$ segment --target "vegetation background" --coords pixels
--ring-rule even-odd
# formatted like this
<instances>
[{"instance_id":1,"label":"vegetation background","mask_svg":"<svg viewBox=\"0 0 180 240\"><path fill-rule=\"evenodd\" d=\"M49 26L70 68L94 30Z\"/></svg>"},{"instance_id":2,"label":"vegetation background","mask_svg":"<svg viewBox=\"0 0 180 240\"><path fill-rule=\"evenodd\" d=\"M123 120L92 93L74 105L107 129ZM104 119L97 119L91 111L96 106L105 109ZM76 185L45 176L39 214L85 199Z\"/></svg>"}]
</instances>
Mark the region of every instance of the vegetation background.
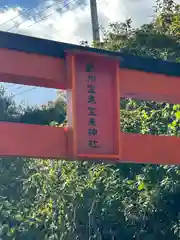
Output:
<instances>
[{"instance_id":1,"label":"vegetation background","mask_svg":"<svg viewBox=\"0 0 180 240\"><path fill-rule=\"evenodd\" d=\"M120 164L112 165L104 163L97 164L85 162L70 162L62 160L57 161L49 159L0 158L0 239L21 240L94 240L114 240L118 239L137 240L180 240L180 166L173 166L134 164ZM95 47L116 51L120 51L140 56L147 56L176 62L180 62L180 5L175 4L172 0L158 0L155 9L155 16L151 22L133 30L131 18L124 22L112 23L104 34L103 43L94 43ZM122 131L149 134L180 135L180 105L171 105L167 103L158 103L147 101L138 101L131 99L121 99L121 123ZM6 121L48 125L62 125L66 123L66 105L60 96L55 102L45 106L30 108L16 105L12 98L6 96L5 90L1 87L0 94L0 121Z\"/></svg>"}]
</instances>

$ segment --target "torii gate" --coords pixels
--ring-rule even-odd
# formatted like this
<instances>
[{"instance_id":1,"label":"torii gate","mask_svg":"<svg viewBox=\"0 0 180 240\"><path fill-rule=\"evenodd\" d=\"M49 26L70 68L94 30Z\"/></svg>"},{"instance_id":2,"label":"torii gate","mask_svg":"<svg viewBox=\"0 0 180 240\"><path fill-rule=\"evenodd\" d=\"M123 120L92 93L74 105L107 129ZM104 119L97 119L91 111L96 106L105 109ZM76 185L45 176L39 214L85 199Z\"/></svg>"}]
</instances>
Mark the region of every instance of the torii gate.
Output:
<instances>
[{"instance_id":1,"label":"torii gate","mask_svg":"<svg viewBox=\"0 0 180 240\"><path fill-rule=\"evenodd\" d=\"M29 37L5 32L0 32L0 80L4 82L68 90L68 129L61 128L15 123L0 122L0 156L16 156L76 160L92 160L105 159L114 162L135 162L161 164L180 164L179 152L180 146L180 138L169 136L156 136L125 133L120 131L120 97L130 97L143 100L164 101L171 103L180 103L180 64L172 63L164 61L132 56L120 53L62 43Z\"/></svg>"}]
</instances>

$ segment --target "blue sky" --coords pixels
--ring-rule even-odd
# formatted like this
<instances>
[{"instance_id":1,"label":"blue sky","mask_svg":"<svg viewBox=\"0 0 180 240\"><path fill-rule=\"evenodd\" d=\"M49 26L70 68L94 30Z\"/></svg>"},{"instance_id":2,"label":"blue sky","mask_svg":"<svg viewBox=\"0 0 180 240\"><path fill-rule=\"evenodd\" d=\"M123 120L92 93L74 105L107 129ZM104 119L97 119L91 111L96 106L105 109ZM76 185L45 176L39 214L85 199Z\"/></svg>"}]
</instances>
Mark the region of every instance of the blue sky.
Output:
<instances>
[{"instance_id":1,"label":"blue sky","mask_svg":"<svg viewBox=\"0 0 180 240\"><path fill-rule=\"evenodd\" d=\"M7 30L14 26L14 20L20 23L25 21L26 24L28 17L33 16L35 9L40 11L41 15L48 13L52 9L45 9L54 3L53 8L54 13L53 16L55 16L58 12L59 16L61 11L65 6L65 13L68 9L67 4L69 2L75 3L75 6L71 4L72 8L78 5L84 4L85 0L71 1L73 0L58 0L60 1L54 0L49 1L47 0L0 0L0 9L7 12L7 14L14 9L21 8L20 16L13 20L8 23L10 27L2 26L6 28L2 30ZM13 94L15 99L17 103L25 102L26 104L33 105L37 105L46 103L55 99L57 90L54 89L36 88L29 86L25 86L9 84L3 84L3 85L7 91L8 96L9 95ZM42 37L55 39L55 36L51 36L51 34L47 34L48 30L44 25L40 30L40 25L43 24L43 20L40 24L35 24L33 29L28 31L26 26L24 30L15 32L20 33L27 34L34 36L38 36L37 33L42 32L39 36ZM15 13L11 13L9 17L5 15L3 23L16 16L20 14L16 12ZM48 26L52 19L53 18L49 18L49 24L48 19L44 21ZM38 28L36 32L35 28ZM75 40L74 43L78 43ZM60 10L57 8L60 7ZM23 25L21 24L20 28ZM26 11L30 9L30 11ZM51 33L54 34L54 32ZM0 17L2 20L1 16ZM31 26L31 21L30 24Z\"/></svg>"},{"instance_id":2,"label":"blue sky","mask_svg":"<svg viewBox=\"0 0 180 240\"><path fill-rule=\"evenodd\" d=\"M8 31L8 30L13 32L47 39L77 44L83 40L87 40L91 45L92 37L92 33L90 15L89 0L0 0L0 30ZM153 10L152 10L156 0L97 0L99 23L103 28L107 29L110 22L123 21L130 17L132 18L134 27L137 27L152 20ZM50 89L42 89L29 87L25 86L20 88L18 86L10 84L5 84L8 94L14 93L16 97L15 98L18 103L24 101L30 105L39 104L44 104L55 99L56 95L56 90ZM37 16L43 18L43 20L37 23L35 20ZM10 19L18 15L18 17L12 21L7 21ZM69 1L69 7L63 7L65 2L67 4ZM23 12L30 8L33 9L27 13ZM48 4L50 5L54 3L51 7L47 9ZM180 0L176 0L179 4ZM36 9L36 16L34 15Z\"/></svg>"},{"instance_id":3,"label":"blue sky","mask_svg":"<svg viewBox=\"0 0 180 240\"><path fill-rule=\"evenodd\" d=\"M41 3L43 1L41 0L1 0L0 3L0 7L2 7L2 8L6 6L11 7L21 6L22 8L26 8L35 7Z\"/></svg>"},{"instance_id":4,"label":"blue sky","mask_svg":"<svg viewBox=\"0 0 180 240\"><path fill-rule=\"evenodd\" d=\"M32 17L34 13L34 10L40 11L38 15L43 17L53 10L53 14L48 18L44 21L41 21L40 24L35 24L31 21L29 21L29 25L33 24L33 27L29 29L26 25L23 30L23 24L19 25L19 29L15 32L38 37L48 38L47 39L61 40L61 38L56 39L56 32L59 30L53 29L51 25L55 26L56 20L52 18L55 17L57 20L57 14L60 22L60 17L62 10L66 13L70 9L66 6L69 1L71 3L70 7L71 10L75 9L78 5L82 6L86 0L41 0L0 0L0 8L8 14L0 15L2 23L7 21L15 16L20 15L14 20L18 23L24 22L28 24L28 17ZM7 95L15 95L14 99L15 99L17 103L24 102L30 105L35 105L44 104L55 99L57 90L53 89L38 88L34 88L30 86L25 86L9 84L3 84L7 91ZM14 26L14 22L11 21L7 24L3 24L5 25L3 30L7 30ZM11 13L18 8L22 8L21 12ZM67 36L64 41L73 38ZM52 6L53 7L47 9L47 6ZM76 39L71 42L77 43ZM16 27L11 30L16 31ZM2 17L4 16L4 22ZM67 22L65 18L64 22ZM73 17L71 15L70 19ZM62 24L66 28L62 22L61 26Z\"/></svg>"},{"instance_id":5,"label":"blue sky","mask_svg":"<svg viewBox=\"0 0 180 240\"><path fill-rule=\"evenodd\" d=\"M11 94L15 95L15 99L17 103L21 103L23 101L29 104L29 105L33 105L37 104L37 105L46 103L47 101L52 100L56 97L56 89L34 88L30 86L27 86L7 84L3 84L4 86L7 90L7 94ZM20 7L23 9L31 9L36 8L42 5L45 1L41 0L1 0L0 3L0 8L13 8ZM64 0L63 0L65 4L68 1Z\"/></svg>"},{"instance_id":6,"label":"blue sky","mask_svg":"<svg viewBox=\"0 0 180 240\"><path fill-rule=\"evenodd\" d=\"M23 102L27 105L39 105L44 104L55 99L56 98L57 90L55 89L37 88L39 87L25 86L19 85L13 84L15 85L9 84L3 84L6 90L7 95L13 95L16 102L19 104Z\"/></svg>"}]
</instances>

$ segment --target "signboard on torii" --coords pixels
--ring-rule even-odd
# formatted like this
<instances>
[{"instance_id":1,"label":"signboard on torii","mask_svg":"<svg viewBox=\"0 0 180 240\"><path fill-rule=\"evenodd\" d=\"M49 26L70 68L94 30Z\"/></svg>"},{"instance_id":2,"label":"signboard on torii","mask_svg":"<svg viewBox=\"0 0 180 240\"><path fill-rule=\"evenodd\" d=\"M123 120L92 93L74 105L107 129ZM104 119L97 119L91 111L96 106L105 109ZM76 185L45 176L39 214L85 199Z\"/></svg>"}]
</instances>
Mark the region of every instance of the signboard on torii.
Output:
<instances>
[{"instance_id":1,"label":"signboard on torii","mask_svg":"<svg viewBox=\"0 0 180 240\"><path fill-rule=\"evenodd\" d=\"M132 97L136 99L160 101L167 101L171 103L180 103L180 97L179 93L180 85L180 64L166 62L158 60L148 59L96 49L61 43L8 33L0 32L0 78L2 82L7 82L51 88L63 89L67 90L68 100L68 129L62 128L14 123L0 122L0 129L1 136L0 143L0 156L17 156L41 158L51 158L73 160L105 160L115 162L134 162L162 164L180 164L179 154L180 139L172 136L156 136L125 133L120 131L120 97Z\"/></svg>"}]
</instances>

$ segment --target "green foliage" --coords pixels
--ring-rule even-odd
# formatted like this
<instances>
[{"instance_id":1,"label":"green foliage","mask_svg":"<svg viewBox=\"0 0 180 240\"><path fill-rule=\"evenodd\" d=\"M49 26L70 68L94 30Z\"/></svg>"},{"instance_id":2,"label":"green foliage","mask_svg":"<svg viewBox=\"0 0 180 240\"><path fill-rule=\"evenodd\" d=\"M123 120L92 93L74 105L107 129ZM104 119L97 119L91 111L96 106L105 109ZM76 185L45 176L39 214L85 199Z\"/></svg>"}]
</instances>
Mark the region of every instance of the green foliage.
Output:
<instances>
[{"instance_id":1,"label":"green foliage","mask_svg":"<svg viewBox=\"0 0 180 240\"><path fill-rule=\"evenodd\" d=\"M180 166L171 166L136 164L124 164L110 165L103 162L98 164L85 162L68 162L63 160L57 161L50 159L45 160L35 159L9 158L0 158L0 239L37 240L41 239L46 240L82 240L105 240L126 239L147 240L166 239L175 240L180 239L180 206L179 202L180 196ZM110 29L104 37L104 42L97 46L117 51L123 48L127 52L138 55L151 56L174 61L179 61L179 18L180 14L179 7L170 0L166 0L163 5L159 0L156 8L157 16L151 23L134 30L131 26L131 20L121 23L110 24ZM123 99L121 103L121 125L122 131L133 132L144 134L169 135L180 136L180 105L172 105L165 103L160 103L141 101L136 101L132 99ZM31 109L19 109L11 99L6 97L3 90L0 93L0 101L1 121L18 121L28 123L57 125L62 123L65 119L66 105L61 101L57 101L53 104L39 108ZM171 12L171 21L165 21L169 12Z\"/></svg>"},{"instance_id":2,"label":"green foliage","mask_svg":"<svg viewBox=\"0 0 180 240\"><path fill-rule=\"evenodd\" d=\"M108 30L105 35L102 43L96 43L95 46L101 48L103 48L115 51L119 51L136 55L156 58L160 58L165 60L174 61L180 61L180 5L175 4L171 0L165 1L163 5L161 1L157 1L158 3L156 7L156 15L154 19L151 23L144 25L137 29L132 29L132 22L130 18L126 22L122 23L121 22L111 23Z\"/></svg>"},{"instance_id":3,"label":"green foliage","mask_svg":"<svg viewBox=\"0 0 180 240\"><path fill-rule=\"evenodd\" d=\"M5 93L5 89L1 86L0 87L0 121L16 121L16 117L17 119L19 115L19 110L15 104L15 102L14 102L12 97L7 97Z\"/></svg>"},{"instance_id":4,"label":"green foliage","mask_svg":"<svg viewBox=\"0 0 180 240\"><path fill-rule=\"evenodd\" d=\"M57 122L57 123L61 124L65 121L66 117L66 106L64 101L60 101L60 102L51 103L47 105L44 105L40 107L30 107L26 109L25 110L23 114L19 117L19 122L31 124L48 125L53 121Z\"/></svg>"},{"instance_id":5,"label":"green foliage","mask_svg":"<svg viewBox=\"0 0 180 240\"><path fill-rule=\"evenodd\" d=\"M65 99L57 99L55 102L51 103L51 102L46 105L31 107L24 108L23 105L21 105L17 106L12 96L8 97L5 90L1 85L0 87L0 121L13 122L17 122L30 124L49 125L53 121L59 124L61 124L65 121L66 117L66 104L64 100Z\"/></svg>"}]
</instances>

